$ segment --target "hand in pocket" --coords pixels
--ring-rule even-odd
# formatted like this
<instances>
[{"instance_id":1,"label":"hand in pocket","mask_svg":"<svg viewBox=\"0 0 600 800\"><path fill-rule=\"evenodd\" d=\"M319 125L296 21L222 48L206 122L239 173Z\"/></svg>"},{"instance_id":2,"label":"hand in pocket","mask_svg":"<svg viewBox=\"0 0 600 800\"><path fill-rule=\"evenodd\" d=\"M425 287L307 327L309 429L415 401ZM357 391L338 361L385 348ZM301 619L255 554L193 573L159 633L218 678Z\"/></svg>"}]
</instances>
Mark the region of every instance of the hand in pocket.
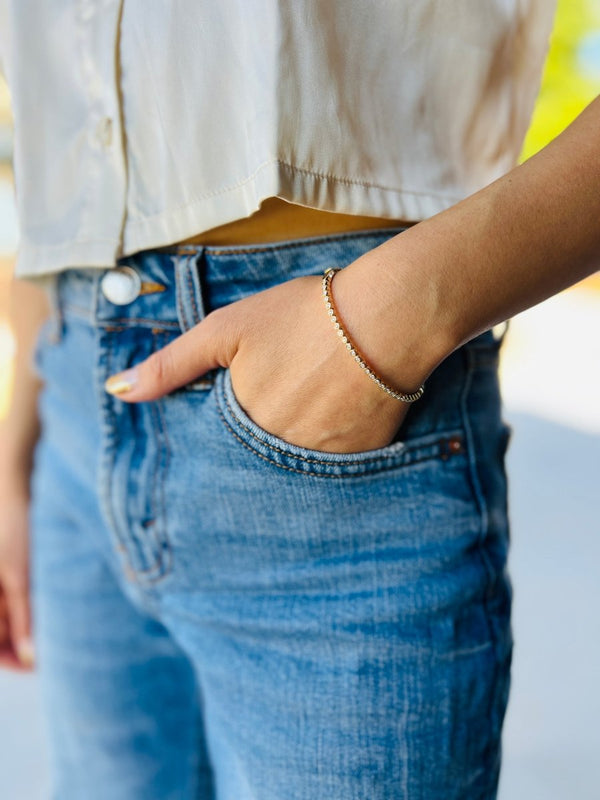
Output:
<instances>
[{"instance_id":1,"label":"hand in pocket","mask_svg":"<svg viewBox=\"0 0 600 800\"><path fill-rule=\"evenodd\" d=\"M215 310L196 326L134 368L109 379L106 388L128 402L156 399L196 379L210 369L228 366L236 398L246 413L258 426L289 443L312 449L331 452L356 452L382 447L392 442L410 406L391 397L373 382L353 359L338 337L324 306L319 275L290 280Z\"/></svg>"}]
</instances>

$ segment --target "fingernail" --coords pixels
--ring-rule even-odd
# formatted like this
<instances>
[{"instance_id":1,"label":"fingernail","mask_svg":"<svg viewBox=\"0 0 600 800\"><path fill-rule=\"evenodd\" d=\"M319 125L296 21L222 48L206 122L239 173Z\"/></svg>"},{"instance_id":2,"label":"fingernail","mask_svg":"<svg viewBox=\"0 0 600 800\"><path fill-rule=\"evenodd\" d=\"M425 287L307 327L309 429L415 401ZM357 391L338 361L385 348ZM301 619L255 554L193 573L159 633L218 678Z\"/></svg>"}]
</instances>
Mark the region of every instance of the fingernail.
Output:
<instances>
[{"instance_id":1,"label":"fingernail","mask_svg":"<svg viewBox=\"0 0 600 800\"><path fill-rule=\"evenodd\" d=\"M34 663L34 649L32 640L29 638L23 638L17 644L17 652L19 660L26 666L32 666Z\"/></svg>"},{"instance_id":2,"label":"fingernail","mask_svg":"<svg viewBox=\"0 0 600 800\"><path fill-rule=\"evenodd\" d=\"M105 390L110 394L117 395L131 391L135 386L137 381L136 370L132 368L112 376L107 379L104 385Z\"/></svg>"}]
</instances>

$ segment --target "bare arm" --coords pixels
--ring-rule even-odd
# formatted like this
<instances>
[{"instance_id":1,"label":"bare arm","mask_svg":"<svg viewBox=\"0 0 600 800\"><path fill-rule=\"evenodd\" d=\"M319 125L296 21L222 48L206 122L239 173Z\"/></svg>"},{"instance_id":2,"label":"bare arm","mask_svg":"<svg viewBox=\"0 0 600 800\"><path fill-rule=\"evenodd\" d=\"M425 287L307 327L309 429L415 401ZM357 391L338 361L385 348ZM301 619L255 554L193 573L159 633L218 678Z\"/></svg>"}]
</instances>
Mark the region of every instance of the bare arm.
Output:
<instances>
[{"instance_id":1,"label":"bare arm","mask_svg":"<svg viewBox=\"0 0 600 800\"><path fill-rule=\"evenodd\" d=\"M14 362L14 377L8 414L0 423L0 486L7 483L27 494L32 454L39 432L36 405L40 382L31 368L32 352L39 328L49 314L47 298L45 292L33 284L13 278L11 282L10 320L16 341L16 350Z\"/></svg>"},{"instance_id":2,"label":"bare arm","mask_svg":"<svg viewBox=\"0 0 600 800\"><path fill-rule=\"evenodd\" d=\"M46 295L42 290L29 283L13 280L11 287L11 320L17 343L13 385L8 415L0 422L0 666L16 669L28 668L32 665L31 626L28 565L28 520L29 482L34 447L39 434L39 426L36 407L40 382L30 368L32 351L39 327L48 314Z\"/></svg>"}]
</instances>

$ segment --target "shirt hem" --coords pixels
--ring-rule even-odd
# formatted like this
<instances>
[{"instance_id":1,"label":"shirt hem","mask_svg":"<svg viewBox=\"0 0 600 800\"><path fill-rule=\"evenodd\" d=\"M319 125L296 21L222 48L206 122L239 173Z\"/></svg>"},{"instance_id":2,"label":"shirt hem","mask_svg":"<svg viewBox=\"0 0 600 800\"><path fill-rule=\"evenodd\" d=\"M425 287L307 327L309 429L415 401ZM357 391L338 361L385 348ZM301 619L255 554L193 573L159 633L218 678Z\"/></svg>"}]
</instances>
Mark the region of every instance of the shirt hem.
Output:
<instances>
[{"instance_id":1,"label":"shirt hem","mask_svg":"<svg viewBox=\"0 0 600 800\"><path fill-rule=\"evenodd\" d=\"M36 245L23 239L19 246L14 274L21 278L34 278L72 268L93 267L104 269L114 267L118 259L140 251L171 245L216 227L250 215L259 209L261 202L269 197L276 196L289 202L330 212L370 216L407 221L419 221L440 212L462 199L468 192L444 195L433 192L414 192L315 173L277 160L262 164L249 178L231 188L196 200L175 209L139 219L126 221L122 242L118 239L77 240L53 245Z\"/></svg>"},{"instance_id":2,"label":"shirt hem","mask_svg":"<svg viewBox=\"0 0 600 800\"><path fill-rule=\"evenodd\" d=\"M128 220L124 230L123 255L129 255L140 250L178 242L216 227L250 215L258 210L262 201L269 197L276 196L289 202L329 212L369 216L408 221L418 221L434 215L464 198L467 193L446 195L429 192L415 192L316 173L276 160L264 164L243 182L223 191L191 202L174 210L138 220Z\"/></svg>"}]
</instances>

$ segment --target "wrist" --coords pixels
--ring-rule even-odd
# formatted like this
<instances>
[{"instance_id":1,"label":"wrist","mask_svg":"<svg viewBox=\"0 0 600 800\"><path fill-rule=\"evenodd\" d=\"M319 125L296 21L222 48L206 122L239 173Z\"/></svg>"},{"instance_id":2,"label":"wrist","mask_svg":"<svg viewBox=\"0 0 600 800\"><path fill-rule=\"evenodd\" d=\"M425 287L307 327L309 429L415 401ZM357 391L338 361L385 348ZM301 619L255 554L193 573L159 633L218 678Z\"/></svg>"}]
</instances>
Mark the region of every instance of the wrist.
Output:
<instances>
[{"instance_id":1,"label":"wrist","mask_svg":"<svg viewBox=\"0 0 600 800\"><path fill-rule=\"evenodd\" d=\"M333 286L334 302L349 336L366 361L381 378L399 390L408 393L416 390L455 347L439 311L439 294L434 284L424 279L423 270L402 256L401 251L387 252L380 246L361 257L337 274Z\"/></svg>"},{"instance_id":2,"label":"wrist","mask_svg":"<svg viewBox=\"0 0 600 800\"><path fill-rule=\"evenodd\" d=\"M341 339L350 355L371 380L390 396L405 403L411 403L419 399L423 395L424 387L421 383L413 392L405 392L396 387L389 386L381 375L374 371L371 363L367 363L355 344L350 338L344 326L338 318L336 312L336 308L331 291L332 278L341 270L334 268L328 268L325 272L322 281L322 289L326 307L337 334Z\"/></svg>"}]
</instances>

